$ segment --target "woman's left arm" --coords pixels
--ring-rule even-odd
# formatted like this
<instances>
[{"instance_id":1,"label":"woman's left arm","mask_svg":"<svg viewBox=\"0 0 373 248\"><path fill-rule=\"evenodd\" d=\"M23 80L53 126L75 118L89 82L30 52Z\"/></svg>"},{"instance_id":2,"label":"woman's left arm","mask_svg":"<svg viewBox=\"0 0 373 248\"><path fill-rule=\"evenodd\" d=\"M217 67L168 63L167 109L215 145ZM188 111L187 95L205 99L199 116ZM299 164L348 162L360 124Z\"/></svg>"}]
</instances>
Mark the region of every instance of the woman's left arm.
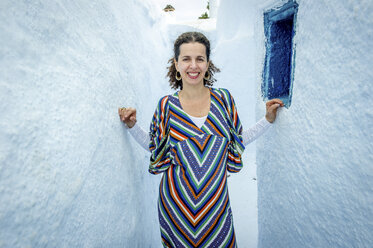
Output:
<instances>
[{"instance_id":1,"label":"woman's left arm","mask_svg":"<svg viewBox=\"0 0 373 248\"><path fill-rule=\"evenodd\" d=\"M284 106L283 102L279 99L272 99L266 103L266 116L261 119L253 126L242 133L243 144L246 146L250 143L252 142L259 137L269 129L276 118L278 108Z\"/></svg>"}]
</instances>

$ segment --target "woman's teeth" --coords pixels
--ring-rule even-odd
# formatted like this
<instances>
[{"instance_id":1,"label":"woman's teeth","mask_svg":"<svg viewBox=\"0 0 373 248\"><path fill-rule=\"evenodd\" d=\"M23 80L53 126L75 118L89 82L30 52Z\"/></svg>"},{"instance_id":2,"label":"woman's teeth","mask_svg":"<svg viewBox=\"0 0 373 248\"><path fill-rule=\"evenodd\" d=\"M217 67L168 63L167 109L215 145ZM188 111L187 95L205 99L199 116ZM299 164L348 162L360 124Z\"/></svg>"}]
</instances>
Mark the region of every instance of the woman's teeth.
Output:
<instances>
[{"instance_id":1,"label":"woman's teeth","mask_svg":"<svg viewBox=\"0 0 373 248\"><path fill-rule=\"evenodd\" d=\"M194 76L198 75L198 73L189 73L189 75Z\"/></svg>"},{"instance_id":2,"label":"woman's teeth","mask_svg":"<svg viewBox=\"0 0 373 248\"><path fill-rule=\"evenodd\" d=\"M197 78L199 74L198 72L196 73L188 73L188 75L192 78Z\"/></svg>"}]
</instances>

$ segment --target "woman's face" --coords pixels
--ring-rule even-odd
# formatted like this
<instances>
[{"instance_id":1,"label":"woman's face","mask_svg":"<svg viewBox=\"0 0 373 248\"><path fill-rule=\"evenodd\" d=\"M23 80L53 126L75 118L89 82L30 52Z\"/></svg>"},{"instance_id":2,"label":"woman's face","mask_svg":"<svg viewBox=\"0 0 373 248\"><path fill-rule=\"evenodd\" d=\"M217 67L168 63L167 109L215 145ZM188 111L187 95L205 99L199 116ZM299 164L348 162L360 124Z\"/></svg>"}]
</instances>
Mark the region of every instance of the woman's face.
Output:
<instances>
[{"instance_id":1,"label":"woman's face","mask_svg":"<svg viewBox=\"0 0 373 248\"><path fill-rule=\"evenodd\" d=\"M180 47L180 53L178 58L178 62L175 62L176 69L180 72L182 80L183 85L188 84L192 86L200 84L204 85L203 84L203 79L207 70L208 70L209 63L207 60L206 52L206 48L203 44L196 42L191 43L183 43Z\"/></svg>"}]
</instances>

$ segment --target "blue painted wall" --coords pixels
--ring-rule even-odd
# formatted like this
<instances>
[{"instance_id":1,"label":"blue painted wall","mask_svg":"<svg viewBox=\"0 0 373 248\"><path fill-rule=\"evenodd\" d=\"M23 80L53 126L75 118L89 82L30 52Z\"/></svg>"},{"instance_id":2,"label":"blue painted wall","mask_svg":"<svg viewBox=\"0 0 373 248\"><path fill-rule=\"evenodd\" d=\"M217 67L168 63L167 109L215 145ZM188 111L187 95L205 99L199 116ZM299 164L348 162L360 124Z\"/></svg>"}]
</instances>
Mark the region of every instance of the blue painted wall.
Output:
<instances>
[{"instance_id":1,"label":"blue painted wall","mask_svg":"<svg viewBox=\"0 0 373 248\"><path fill-rule=\"evenodd\" d=\"M280 98L284 102L286 107L289 107L291 104L293 73L295 65L295 46L293 40L295 34L296 16L298 5L295 1L290 1L279 8L271 9L264 13L264 27L266 38L266 54L263 71L262 95L265 100L276 98Z\"/></svg>"},{"instance_id":2,"label":"blue painted wall","mask_svg":"<svg viewBox=\"0 0 373 248\"><path fill-rule=\"evenodd\" d=\"M270 61L268 70L269 76L267 84L267 95L268 99L279 98L285 98L289 96L291 65L292 43L292 39L293 21L289 19L290 20L279 21L272 24L271 31L270 39L269 52Z\"/></svg>"}]
</instances>

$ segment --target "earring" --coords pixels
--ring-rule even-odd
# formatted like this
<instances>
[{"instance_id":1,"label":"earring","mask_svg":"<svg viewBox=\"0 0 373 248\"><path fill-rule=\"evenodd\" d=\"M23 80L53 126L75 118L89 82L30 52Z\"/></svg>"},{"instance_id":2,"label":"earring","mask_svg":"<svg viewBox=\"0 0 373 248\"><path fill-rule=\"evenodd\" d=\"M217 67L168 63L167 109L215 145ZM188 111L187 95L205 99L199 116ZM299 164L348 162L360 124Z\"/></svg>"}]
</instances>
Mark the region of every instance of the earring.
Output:
<instances>
[{"instance_id":1,"label":"earring","mask_svg":"<svg viewBox=\"0 0 373 248\"><path fill-rule=\"evenodd\" d=\"M211 77L210 73L208 72L210 71L206 71L204 78L205 80L209 81ZM206 75L207 73L207 77Z\"/></svg>"},{"instance_id":2,"label":"earring","mask_svg":"<svg viewBox=\"0 0 373 248\"><path fill-rule=\"evenodd\" d=\"M177 71L175 77L177 81L180 81L181 79L181 75L179 71ZM178 76L178 74L179 74L179 75Z\"/></svg>"}]
</instances>

